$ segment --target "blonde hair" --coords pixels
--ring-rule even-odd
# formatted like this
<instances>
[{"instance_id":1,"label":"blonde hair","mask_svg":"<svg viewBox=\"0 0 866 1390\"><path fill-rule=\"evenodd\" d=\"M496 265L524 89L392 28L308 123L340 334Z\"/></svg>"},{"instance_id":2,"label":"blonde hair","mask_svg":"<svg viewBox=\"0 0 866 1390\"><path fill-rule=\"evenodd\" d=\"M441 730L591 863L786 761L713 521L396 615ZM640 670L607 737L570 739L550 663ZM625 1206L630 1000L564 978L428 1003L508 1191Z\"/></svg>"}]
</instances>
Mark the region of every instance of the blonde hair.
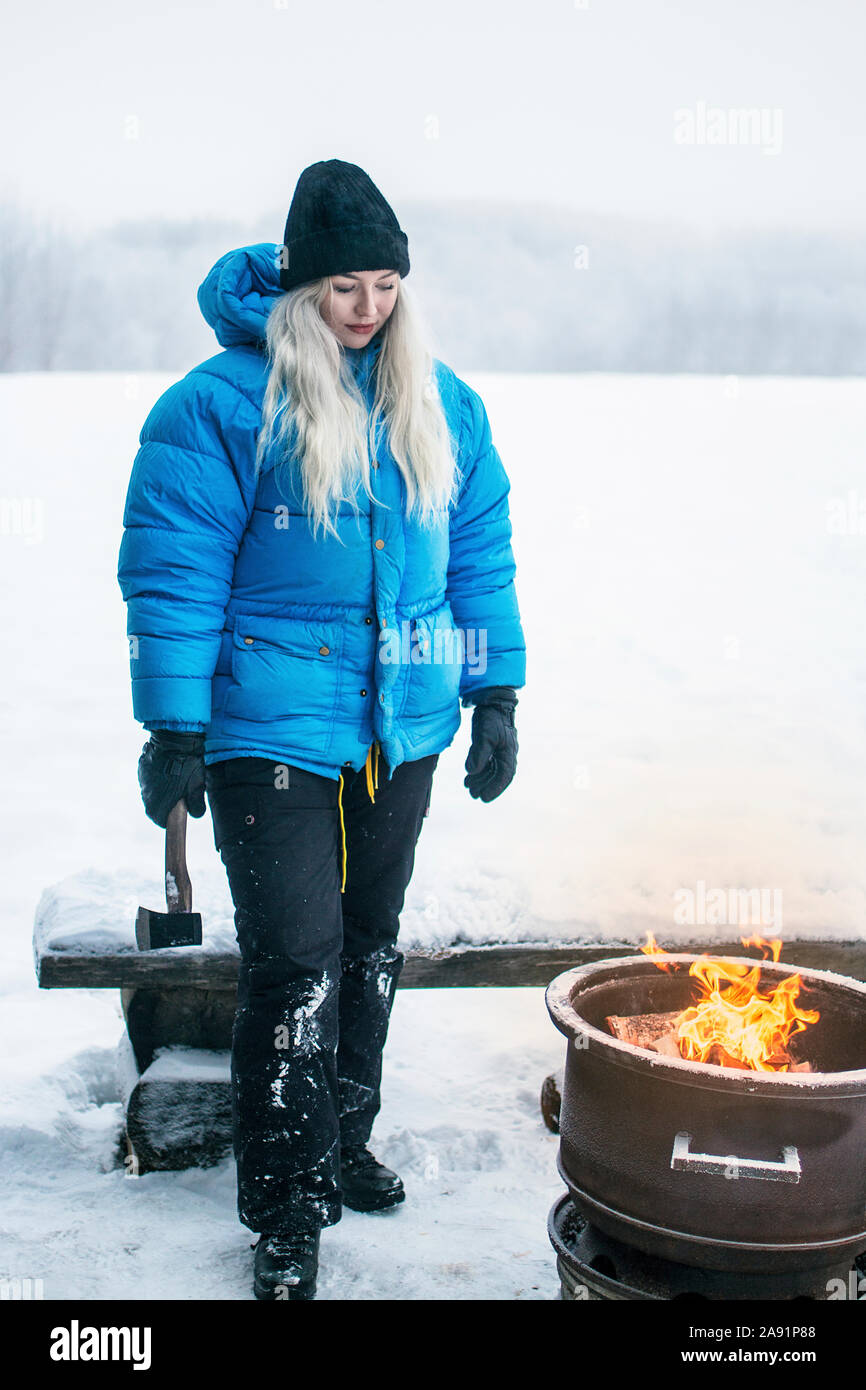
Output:
<instances>
[{"instance_id":1,"label":"blonde hair","mask_svg":"<svg viewBox=\"0 0 866 1390\"><path fill-rule=\"evenodd\" d=\"M404 480L407 516L415 515L424 526L455 501L461 479L456 446L440 399L426 333L414 301L401 281L393 309L381 331L383 339L375 370L375 396L370 410L355 380L343 347L321 313L332 291L330 276L297 288L279 297L268 316L266 340L270 369L264 400L256 463L260 470L272 445L278 450L277 471L296 457L303 486L303 502L315 536L319 526L339 539L334 519L341 502L349 501L358 512L356 489L359 480L372 504L387 506L373 495L370 484L370 461L380 419L386 424L389 449Z\"/></svg>"}]
</instances>

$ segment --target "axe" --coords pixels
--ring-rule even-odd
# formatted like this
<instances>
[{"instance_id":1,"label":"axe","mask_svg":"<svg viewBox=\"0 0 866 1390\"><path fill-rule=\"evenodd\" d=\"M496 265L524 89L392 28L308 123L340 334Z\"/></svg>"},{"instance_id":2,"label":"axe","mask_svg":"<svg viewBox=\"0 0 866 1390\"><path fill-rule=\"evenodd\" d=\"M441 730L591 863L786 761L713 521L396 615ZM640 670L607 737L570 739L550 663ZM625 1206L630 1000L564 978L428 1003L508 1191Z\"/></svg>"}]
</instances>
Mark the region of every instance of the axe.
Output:
<instances>
[{"instance_id":1,"label":"axe","mask_svg":"<svg viewBox=\"0 0 866 1390\"><path fill-rule=\"evenodd\" d=\"M182 799L174 807L167 818L165 849L165 881L167 912L158 912L139 906L135 926L136 942L139 950L151 950L177 946L202 944L202 914L191 911L192 889L187 867L185 847L187 818L187 805Z\"/></svg>"}]
</instances>

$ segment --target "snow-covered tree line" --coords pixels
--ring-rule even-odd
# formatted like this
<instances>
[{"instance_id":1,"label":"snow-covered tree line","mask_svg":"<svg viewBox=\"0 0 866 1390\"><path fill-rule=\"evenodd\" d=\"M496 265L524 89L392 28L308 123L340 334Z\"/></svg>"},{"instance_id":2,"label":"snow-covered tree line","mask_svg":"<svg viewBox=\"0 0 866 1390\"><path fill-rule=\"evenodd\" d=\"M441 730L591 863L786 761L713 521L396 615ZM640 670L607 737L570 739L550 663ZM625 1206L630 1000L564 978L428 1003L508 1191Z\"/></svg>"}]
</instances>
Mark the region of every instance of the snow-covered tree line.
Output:
<instances>
[{"instance_id":1,"label":"snow-covered tree line","mask_svg":"<svg viewBox=\"0 0 866 1390\"><path fill-rule=\"evenodd\" d=\"M564 207L492 202L414 203L403 200L399 211L412 248L411 282L435 335L437 353L459 370L689 372L744 374L860 375L866 373L866 244L857 234L724 230L712 235L688 227L638 223ZM0 370L183 370L214 351L213 337L199 314L194 291L218 255L237 245L281 239L284 213L254 222L139 220L75 234L12 202L0 205Z\"/></svg>"}]
</instances>

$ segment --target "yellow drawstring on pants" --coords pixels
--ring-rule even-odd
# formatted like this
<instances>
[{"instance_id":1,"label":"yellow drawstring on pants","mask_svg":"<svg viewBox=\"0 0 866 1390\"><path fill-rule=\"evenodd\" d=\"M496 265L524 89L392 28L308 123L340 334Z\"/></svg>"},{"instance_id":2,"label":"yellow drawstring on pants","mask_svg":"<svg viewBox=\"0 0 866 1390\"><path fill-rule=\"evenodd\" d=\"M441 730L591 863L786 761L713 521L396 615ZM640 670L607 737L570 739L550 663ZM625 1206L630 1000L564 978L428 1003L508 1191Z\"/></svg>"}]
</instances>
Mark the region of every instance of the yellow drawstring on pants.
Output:
<instances>
[{"instance_id":1,"label":"yellow drawstring on pants","mask_svg":"<svg viewBox=\"0 0 866 1390\"><path fill-rule=\"evenodd\" d=\"M366 763L366 773L368 794L372 803L375 803L374 788L378 789L378 764L379 746L377 742L374 742L368 751ZM374 774L371 758L374 748L375 750L375 772Z\"/></svg>"},{"instance_id":2,"label":"yellow drawstring on pants","mask_svg":"<svg viewBox=\"0 0 866 1390\"><path fill-rule=\"evenodd\" d=\"M379 747L378 742L374 741L369 748L366 761L366 772L367 788L371 802L375 805L374 788L378 790L378 767ZM342 872L341 893L345 891L347 860L345 828L342 800L343 782L343 775L339 774L338 805L340 817L342 853ZM375 763L372 759L375 748Z\"/></svg>"}]
</instances>

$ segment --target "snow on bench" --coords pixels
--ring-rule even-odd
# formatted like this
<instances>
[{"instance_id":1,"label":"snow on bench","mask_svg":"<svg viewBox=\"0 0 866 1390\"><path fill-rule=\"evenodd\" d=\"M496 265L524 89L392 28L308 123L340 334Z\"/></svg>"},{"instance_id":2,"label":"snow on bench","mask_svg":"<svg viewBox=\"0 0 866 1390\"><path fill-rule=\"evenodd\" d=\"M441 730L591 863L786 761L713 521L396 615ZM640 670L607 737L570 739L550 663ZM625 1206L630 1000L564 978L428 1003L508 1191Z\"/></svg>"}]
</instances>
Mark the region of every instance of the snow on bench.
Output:
<instances>
[{"instance_id":1,"label":"snow on bench","mask_svg":"<svg viewBox=\"0 0 866 1390\"><path fill-rule=\"evenodd\" d=\"M196 907L204 917L204 943L141 953L136 947L134 925L138 904L160 907L163 889L160 879L140 879L130 874L89 871L68 877L44 891L35 915L34 950L37 978L41 988L187 988L230 990L236 986L239 960L231 903L222 878L203 875L196 885ZM608 938L575 924L567 936L560 925L523 918L505 927L499 920L485 933L483 920L456 925L428 916L426 906L404 911L400 942L406 961L398 984L403 988L517 986L544 986L558 973L573 966L609 956L633 954L645 940L644 927ZM818 931L784 943L783 960L809 968L820 968L866 980L866 941L829 939ZM659 939L667 949L740 955L743 950L735 929L718 929L715 934L682 928Z\"/></svg>"},{"instance_id":2,"label":"snow on bench","mask_svg":"<svg viewBox=\"0 0 866 1390\"><path fill-rule=\"evenodd\" d=\"M187 988L230 990L236 986L239 960L231 903L223 884L213 876L203 876L196 884L195 908L203 913L203 944L143 952L136 947L134 925L138 904L160 907L162 886L158 879L130 882L130 875L90 871L70 877L44 891L35 915L34 950L37 978L41 988ZM525 937L508 940L465 939L470 933L447 934L421 909L405 914L400 946L407 958L398 985L403 988L509 986L545 986L555 974L578 963L635 949L621 940L603 944L576 933L572 941L550 939L550 924L519 923Z\"/></svg>"}]
</instances>

